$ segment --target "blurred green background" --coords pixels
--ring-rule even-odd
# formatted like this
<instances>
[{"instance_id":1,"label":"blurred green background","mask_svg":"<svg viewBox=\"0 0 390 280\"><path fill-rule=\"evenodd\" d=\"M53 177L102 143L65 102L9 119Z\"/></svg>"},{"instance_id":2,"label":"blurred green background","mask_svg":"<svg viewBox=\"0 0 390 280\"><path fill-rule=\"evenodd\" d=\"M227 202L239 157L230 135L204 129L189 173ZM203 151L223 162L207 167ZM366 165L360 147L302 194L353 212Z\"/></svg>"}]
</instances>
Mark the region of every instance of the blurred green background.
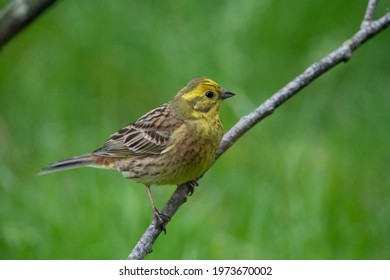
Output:
<instances>
[{"instance_id":1,"label":"blurred green background","mask_svg":"<svg viewBox=\"0 0 390 280\"><path fill-rule=\"evenodd\" d=\"M221 115L226 130L315 61L326 55L358 30L367 1L292 1L262 1L254 0L232 1L137 1L120 0L116 1L60 1L8 44L0 53L0 259L125 259L151 220L151 211L144 187L113 172L90 169L82 169L36 177L42 167L57 160L84 153L99 147L114 132L154 107L168 100L193 77L208 76L238 95L224 103ZM175 216L167 228L167 234L159 237L148 259L390 259L390 113L390 30L386 30L357 51L348 63L339 66L316 81L249 132L224 154L202 179L194 194ZM157 205L162 206L176 187L153 187ZM381 1L377 15L383 15L390 6L390 1ZM0 0L1 8L9 1Z\"/></svg>"}]
</instances>

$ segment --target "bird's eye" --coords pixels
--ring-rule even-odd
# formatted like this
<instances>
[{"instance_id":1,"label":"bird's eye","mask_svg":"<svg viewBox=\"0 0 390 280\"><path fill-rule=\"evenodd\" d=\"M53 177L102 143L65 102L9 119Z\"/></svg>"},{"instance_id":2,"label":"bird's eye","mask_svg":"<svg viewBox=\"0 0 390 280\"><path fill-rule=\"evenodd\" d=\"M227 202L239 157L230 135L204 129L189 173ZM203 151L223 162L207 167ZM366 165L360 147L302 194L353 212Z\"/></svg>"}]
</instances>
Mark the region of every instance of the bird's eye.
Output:
<instances>
[{"instance_id":1,"label":"bird's eye","mask_svg":"<svg viewBox=\"0 0 390 280\"><path fill-rule=\"evenodd\" d=\"M210 91L207 91L205 94L206 97L210 99L214 97L214 92Z\"/></svg>"}]
</instances>

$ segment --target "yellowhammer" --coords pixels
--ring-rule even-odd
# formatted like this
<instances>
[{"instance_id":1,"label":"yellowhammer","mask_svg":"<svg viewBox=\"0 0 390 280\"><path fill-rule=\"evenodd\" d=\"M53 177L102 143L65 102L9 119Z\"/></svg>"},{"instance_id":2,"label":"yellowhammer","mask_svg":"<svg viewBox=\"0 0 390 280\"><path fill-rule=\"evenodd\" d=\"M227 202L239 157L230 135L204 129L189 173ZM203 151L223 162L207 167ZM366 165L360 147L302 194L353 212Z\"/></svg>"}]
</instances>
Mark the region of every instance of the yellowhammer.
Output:
<instances>
[{"instance_id":1,"label":"yellowhammer","mask_svg":"<svg viewBox=\"0 0 390 280\"><path fill-rule=\"evenodd\" d=\"M203 174L213 162L223 134L223 130L219 115L221 101L234 95L234 94L220 87L217 83L210 79L201 77L193 79L182 89L178 92L174 99L152 110L133 123L123 128L111 136L102 147L90 153L57 162L43 169L41 174L72 168L87 166L115 170L122 173L124 177L136 180L146 186L155 218L159 222L163 222L159 212L155 206L150 189L150 185L179 184L187 182L196 178Z\"/></svg>"}]
</instances>

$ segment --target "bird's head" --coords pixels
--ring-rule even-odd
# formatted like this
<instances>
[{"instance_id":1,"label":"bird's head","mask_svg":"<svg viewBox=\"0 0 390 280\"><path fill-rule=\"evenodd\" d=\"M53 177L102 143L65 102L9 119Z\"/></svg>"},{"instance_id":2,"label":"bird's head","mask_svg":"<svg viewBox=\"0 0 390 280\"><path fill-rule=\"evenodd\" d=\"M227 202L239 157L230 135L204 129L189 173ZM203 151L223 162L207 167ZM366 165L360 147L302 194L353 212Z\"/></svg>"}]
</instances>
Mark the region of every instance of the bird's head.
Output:
<instances>
[{"instance_id":1,"label":"bird's head","mask_svg":"<svg viewBox=\"0 0 390 280\"><path fill-rule=\"evenodd\" d=\"M202 77L192 79L183 89L178 92L173 101L174 106L177 107L179 113L185 117L190 118L213 118L218 117L219 110L222 100L234 96L234 94L222 88L214 81L210 79Z\"/></svg>"}]
</instances>

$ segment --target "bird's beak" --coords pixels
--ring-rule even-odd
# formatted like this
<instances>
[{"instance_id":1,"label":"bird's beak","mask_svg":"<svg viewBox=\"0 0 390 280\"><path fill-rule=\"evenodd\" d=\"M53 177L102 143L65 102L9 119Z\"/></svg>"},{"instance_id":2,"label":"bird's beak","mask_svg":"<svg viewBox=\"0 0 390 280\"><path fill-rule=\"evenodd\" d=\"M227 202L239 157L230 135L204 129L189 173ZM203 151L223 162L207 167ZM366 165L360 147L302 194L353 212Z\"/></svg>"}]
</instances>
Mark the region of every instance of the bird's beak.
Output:
<instances>
[{"instance_id":1,"label":"bird's beak","mask_svg":"<svg viewBox=\"0 0 390 280\"><path fill-rule=\"evenodd\" d=\"M235 95L235 94L224 89L221 95L221 99L224 100L222 99L226 99Z\"/></svg>"}]
</instances>

